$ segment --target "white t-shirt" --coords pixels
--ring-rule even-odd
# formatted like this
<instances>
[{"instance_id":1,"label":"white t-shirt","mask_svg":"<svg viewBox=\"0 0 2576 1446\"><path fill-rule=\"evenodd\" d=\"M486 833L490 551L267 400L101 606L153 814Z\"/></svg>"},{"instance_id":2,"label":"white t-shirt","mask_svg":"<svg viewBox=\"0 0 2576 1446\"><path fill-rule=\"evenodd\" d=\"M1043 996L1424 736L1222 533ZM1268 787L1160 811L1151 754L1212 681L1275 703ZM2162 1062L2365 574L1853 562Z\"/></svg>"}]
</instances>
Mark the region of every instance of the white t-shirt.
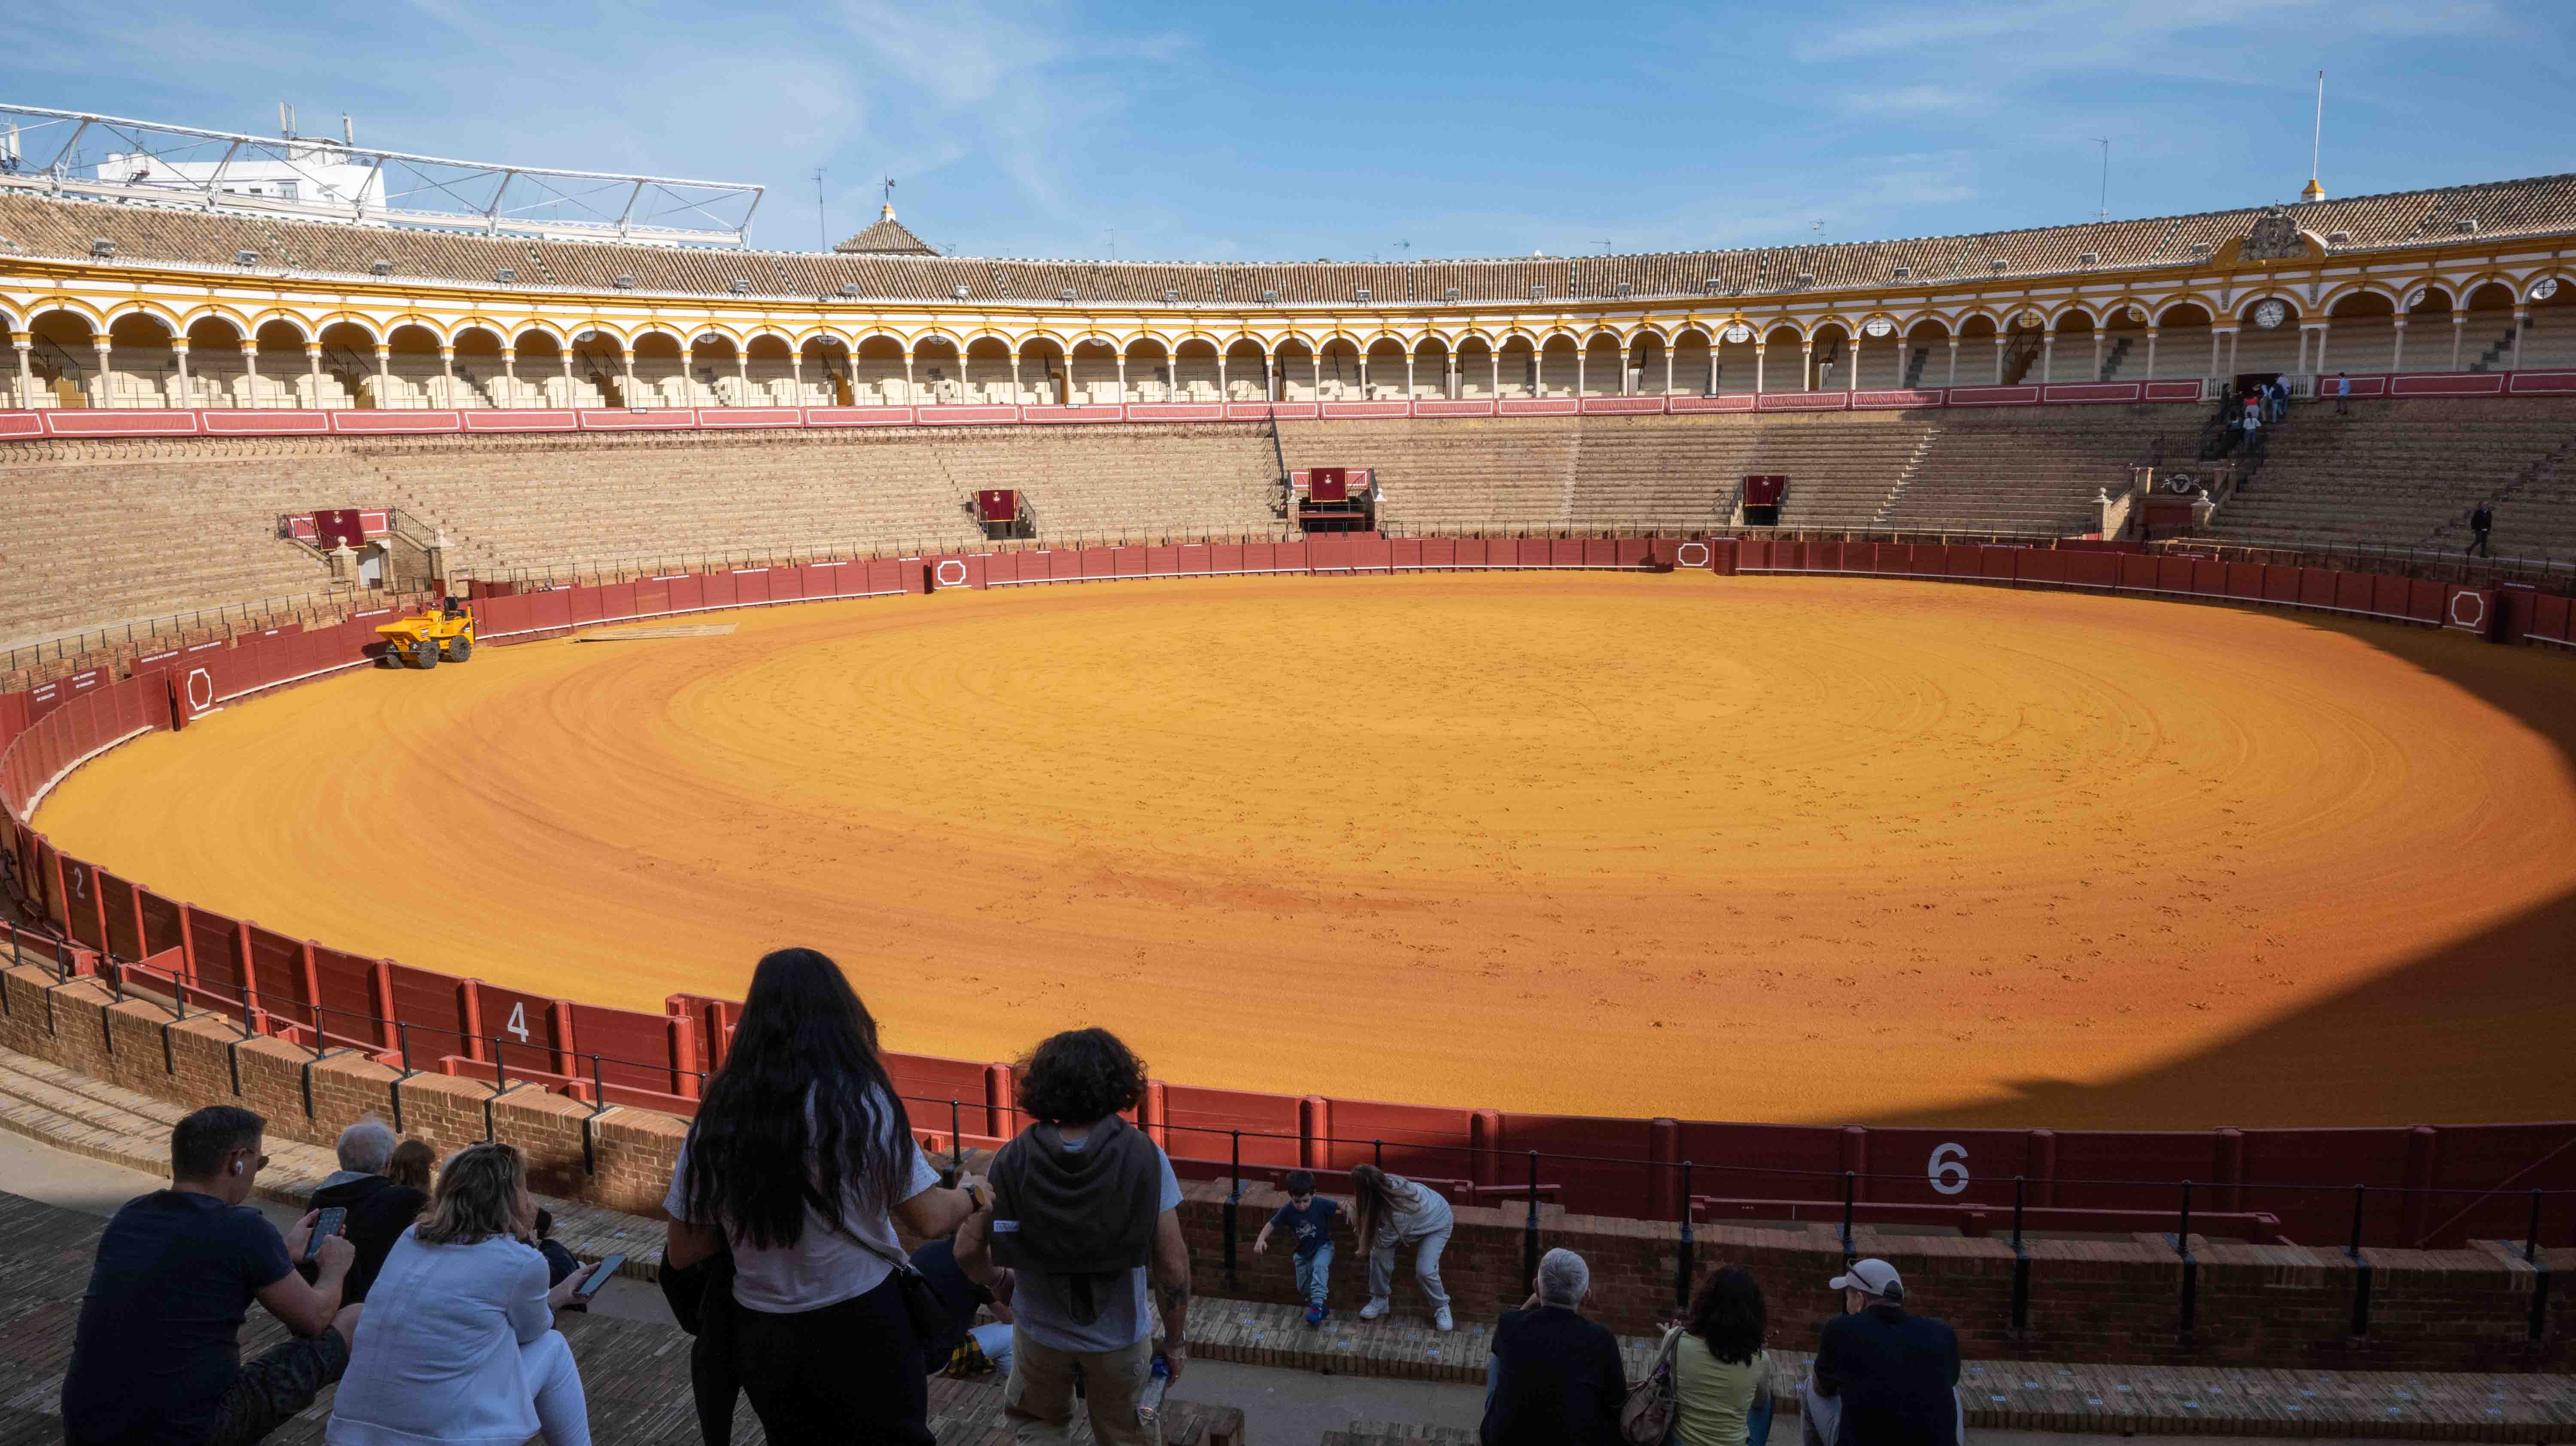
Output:
<instances>
[{"instance_id":1,"label":"white t-shirt","mask_svg":"<svg viewBox=\"0 0 2576 1446\"><path fill-rule=\"evenodd\" d=\"M854 1236L899 1259L904 1255L888 1211L882 1208L844 1221L838 1231L809 1203L803 1230L796 1244L784 1249L755 1248L729 1224L725 1227L735 1259L734 1298L744 1308L778 1315L814 1310L860 1296L880 1285L892 1270L886 1259L850 1239ZM909 1136L887 1128L888 1143L899 1149L908 1166L908 1181L895 1205L939 1184L939 1173L923 1158ZM683 1144L663 1207L673 1220L695 1224L715 1223L690 1220L685 1212L690 1155ZM868 1112L889 1127L892 1121L881 1090L868 1096Z\"/></svg>"}]
</instances>

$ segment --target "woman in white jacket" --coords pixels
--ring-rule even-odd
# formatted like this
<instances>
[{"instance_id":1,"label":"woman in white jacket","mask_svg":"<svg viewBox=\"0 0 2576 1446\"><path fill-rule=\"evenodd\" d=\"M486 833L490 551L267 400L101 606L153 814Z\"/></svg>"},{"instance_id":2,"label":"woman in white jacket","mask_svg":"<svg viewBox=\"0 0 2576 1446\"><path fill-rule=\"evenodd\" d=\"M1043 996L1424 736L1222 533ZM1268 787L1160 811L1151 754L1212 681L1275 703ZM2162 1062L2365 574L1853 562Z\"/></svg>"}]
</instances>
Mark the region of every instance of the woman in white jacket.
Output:
<instances>
[{"instance_id":1,"label":"woman in white jacket","mask_svg":"<svg viewBox=\"0 0 2576 1446\"><path fill-rule=\"evenodd\" d=\"M398 1239L376 1279L325 1436L331 1446L517 1446L540 1432L549 1446L591 1446L585 1393L568 1344L553 1327L554 1314L584 1277L577 1273L549 1291L546 1259L528 1243L537 1211L518 1150L504 1143L469 1146L446 1163L424 1218Z\"/></svg>"}]
</instances>

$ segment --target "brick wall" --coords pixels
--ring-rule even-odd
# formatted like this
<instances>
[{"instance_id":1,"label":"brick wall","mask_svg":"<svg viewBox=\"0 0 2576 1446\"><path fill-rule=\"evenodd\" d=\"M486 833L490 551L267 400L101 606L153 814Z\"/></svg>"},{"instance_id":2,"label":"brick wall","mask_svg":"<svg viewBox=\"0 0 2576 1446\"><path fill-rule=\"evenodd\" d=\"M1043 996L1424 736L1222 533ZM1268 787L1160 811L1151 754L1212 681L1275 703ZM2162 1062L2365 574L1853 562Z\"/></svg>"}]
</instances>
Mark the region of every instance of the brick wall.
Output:
<instances>
[{"instance_id":1,"label":"brick wall","mask_svg":"<svg viewBox=\"0 0 2576 1446\"><path fill-rule=\"evenodd\" d=\"M1907 1278L1911 1305L1952 1322L1972 1357L2184 1364L2236 1363L2349 1369L2526 1370L2564 1368L2576 1322L2576 1248L2543 1252L2554 1278L2543 1342L2526 1340L2536 1274L2514 1247L2491 1241L2452 1251L2367 1250L2373 1298L2369 1337L2349 1335L2356 1267L2335 1249L2198 1243L2196 1330L2179 1334L2182 1264L2161 1236L2141 1234L2123 1242L2030 1242L2028 1330L2010 1329L2015 1256L2007 1239L1885 1235L1864 1225L1854 1235L1857 1252L1889 1259ZM367 1112L397 1118L396 1071L354 1053L323 1058L199 1013L180 1021L149 1001L113 1002L105 988L85 981L49 991L50 976L32 967L0 970L0 1044L184 1107L237 1102L264 1115L273 1134L328 1146L348 1121ZM441 1152L490 1137L520 1146L542 1191L649 1216L663 1197L686 1123L631 1107L611 1109L585 1125L587 1105L524 1088L497 1099L484 1083L419 1074L399 1083L399 1124ZM1624 1333L1646 1333L1671 1304L1680 1254L1677 1225L1572 1214L1542 1206L1539 1245L1580 1251L1593 1271L1589 1312ZM1811 1224L1797 1230L1704 1226L1695 1239L1695 1273L1729 1262L1749 1268L1765 1287L1775 1342L1805 1346L1840 1302L1824 1285L1843 1264L1835 1228ZM1182 1212L1200 1294L1293 1299L1290 1252L1284 1240L1255 1258L1251 1240L1285 1196L1266 1185L1248 1189L1237 1211L1238 1285L1229 1290L1223 1273L1224 1183L1187 1184ZM1442 1274L1461 1317L1489 1316L1522 1301L1525 1208L1460 1206ZM1354 1313L1366 1299L1366 1262L1344 1231L1329 1301ZM1397 1301L1410 1311L1421 1305L1408 1257L1397 1264Z\"/></svg>"}]
</instances>

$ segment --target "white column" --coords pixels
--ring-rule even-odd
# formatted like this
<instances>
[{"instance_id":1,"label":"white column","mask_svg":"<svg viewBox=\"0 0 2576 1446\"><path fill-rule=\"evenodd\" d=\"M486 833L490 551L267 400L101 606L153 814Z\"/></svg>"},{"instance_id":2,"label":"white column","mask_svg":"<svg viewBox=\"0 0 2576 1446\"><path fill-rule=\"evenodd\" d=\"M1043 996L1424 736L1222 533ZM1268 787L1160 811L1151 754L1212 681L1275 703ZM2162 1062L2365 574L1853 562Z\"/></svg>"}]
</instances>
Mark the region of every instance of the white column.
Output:
<instances>
[{"instance_id":1,"label":"white column","mask_svg":"<svg viewBox=\"0 0 2576 1446\"><path fill-rule=\"evenodd\" d=\"M104 335L94 338L95 365L93 369L90 402L92 408L105 408L111 405L109 381L110 341Z\"/></svg>"},{"instance_id":2,"label":"white column","mask_svg":"<svg viewBox=\"0 0 2576 1446\"><path fill-rule=\"evenodd\" d=\"M1814 370L1812 337L1801 341L1801 376L1798 391L1805 392L1812 389Z\"/></svg>"},{"instance_id":3,"label":"white column","mask_svg":"<svg viewBox=\"0 0 2576 1446\"><path fill-rule=\"evenodd\" d=\"M1363 352L1356 354L1356 366L1360 400L1369 400L1368 383L1368 369L1367 354Z\"/></svg>"},{"instance_id":4,"label":"white column","mask_svg":"<svg viewBox=\"0 0 2576 1446\"><path fill-rule=\"evenodd\" d=\"M318 342L308 342L306 346L308 361L308 374L312 393L313 405L318 409L322 404L319 382L320 378L320 363L322 348Z\"/></svg>"},{"instance_id":5,"label":"white column","mask_svg":"<svg viewBox=\"0 0 2576 1446\"><path fill-rule=\"evenodd\" d=\"M1578 347L1576 351L1577 369L1576 385L1574 390L1578 403L1585 393L1586 355L1586 348Z\"/></svg>"},{"instance_id":6,"label":"white column","mask_svg":"<svg viewBox=\"0 0 2576 1446\"><path fill-rule=\"evenodd\" d=\"M1756 362L1755 385L1754 392L1757 397L1765 392L1765 359L1767 348L1767 339L1757 338L1753 344Z\"/></svg>"},{"instance_id":7,"label":"white column","mask_svg":"<svg viewBox=\"0 0 2576 1446\"><path fill-rule=\"evenodd\" d=\"M2460 370L2467 317L2465 313L2455 309L2451 316L2453 331L2453 344L2449 370L2456 372Z\"/></svg>"},{"instance_id":8,"label":"white column","mask_svg":"<svg viewBox=\"0 0 2576 1446\"><path fill-rule=\"evenodd\" d=\"M2222 332L2214 326L2211 329L2211 347L2208 374L2212 379L2222 375L2220 368L2221 358Z\"/></svg>"},{"instance_id":9,"label":"white column","mask_svg":"<svg viewBox=\"0 0 2576 1446\"><path fill-rule=\"evenodd\" d=\"M2104 332L2098 325L2093 333L2091 381L2103 381L2103 354Z\"/></svg>"},{"instance_id":10,"label":"white column","mask_svg":"<svg viewBox=\"0 0 2576 1446\"><path fill-rule=\"evenodd\" d=\"M2315 327L2315 353L2313 369L2315 375L2322 376L2326 369L2326 353L2330 330L2330 322L2318 322Z\"/></svg>"},{"instance_id":11,"label":"white column","mask_svg":"<svg viewBox=\"0 0 2576 1446\"><path fill-rule=\"evenodd\" d=\"M1858 332L1852 332L1849 337L1849 353L1847 369L1846 388L1847 395L1856 394L1861 362L1861 339Z\"/></svg>"},{"instance_id":12,"label":"white column","mask_svg":"<svg viewBox=\"0 0 2576 1446\"><path fill-rule=\"evenodd\" d=\"M1958 356L1960 345L1960 338L1954 334L1947 339L1947 369L1945 386L1956 387L1957 381Z\"/></svg>"},{"instance_id":13,"label":"white column","mask_svg":"<svg viewBox=\"0 0 2576 1446\"><path fill-rule=\"evenodd\" d=\"M2517 306L2513 313L2512 347L2509 370L2517 371L2521 369L2523 342L2523 337L2529 316L2529 306Z\"/></svg>"},{"instance_id":14,"label":"white column","mask_svg":"<svg viewBox=\"0 0 2576 1446\"><path fill-rule=\"evenodd\" d=\"M1409 403L1414 398L1415 374L1415 355L1409 350L1406 354L1406 399Z\"/></svg>"},{"instance_id":15,"label":"white column","mask_svg":"<svg viewBox=\"0 0 2576 1446\"><path fill-rule=\"evenodd\" d=\"M1221 404L1229 401L1226 358L1226 353L1220 349L1216 356L1216 364L1219 400Z\"/></svg>"},{"instance_id":16,"label":"white column","mask_svg":"<svg viewBox=\"0 0 2576 1446\"><path fill-rule=\"evenodd\" d=\"M1310 352L1310 359L1313 382L1314 396L1316 400L1320 401L1321 395L1321 378L1320 349Z\"/></svg>"},{"instance_id":17,"label":"white column","mask_svg":"<svg viewBox=\"0 0 2576 1446\"><path fill-rule=\"evenodd\" d=\"M2158 328L2152 326L2146 329L2146 336L2148 344L2146 380L2152 381L2156 378L2157 358Z\"/></svg>"},{"instance_id":18,"label":"white column","mask_svg":"<svg viewBox=\"0 0 2576 1446\"><path fill-rule=\"evenodd\" d=\"M2228 358L2227 375L2232 377L2237 368L2241 327L2230 327L2227 332L2228 340Z\"/></svg>"},{"instance_id":19,"label":"white column","mask_svg":"<svg viewBox=\"0 0 2576 1446\"><path fill-rule=\"evenodd\" d=\"M1124 351L1119 351L1113 358L1114 362L1117 400L1123 405L1128 399Z\"/></svg>"},{"instance_id":20,"label":"white column","mask_svg":"<svg viewBox=\"0 0 2576 1446\"><path fill-rule=\"evenodd\" d=\"M515 383L515 345L505 345L500 350L500 355L503 362L505 378ZM513 387L504 389L505 393L516 391Z\"/></svg>"},{"instance_id":21,"label":"white column","mask_svg":"<svg viewBox=\"0 0 2576 1446\"><path fill-rule=\"evenodd\" d=\"M2056 333L2053 328L2043 333L2043 384L2053 383L2053 355Z\"/></svg>"},{"instance_id":22,"label":"white column","mask_svg":"<svg viewBox=\"0 0 2576 1446\"><path fill-rule=\"evenodd\" d=\"M389 375L390 345L380 342L376 347L378 387L378 407L383 408L390 397ZM505 350L505 359L509 353Z\"/></svg>"},{"instance_id":23,"label":"white column","mask_svg":"<svg viewBox=\"0 0 2576 1446\"><path fill-rule=\"evenodd\" d=\"M179 400L176 404L183 408L194 407L194 400L189 382L188 356L190 348L186 339L174 337L171 342L179 388Z\"/></svg>"},{"instance_id":24,"label":"white column","mask_svg":"<svg viewBox=\"0 0 2576 1446\"><path fill-rule=\"evenodd\" d=\"M2008 343L2008 337L2006 333L1998 331L1993 338L1995 360L1993 382L2000 386L2004 379L2006 350Z\"/></svg>"},{"instance_id":25,"label":"white column","mask_svg":"<svg viewBox=\"0 0 2576 1446\"><path fill-rule=\"evenodd\" d=\"M258 352L256 336L243 339L242 350L250 407L256 409L259 405L258 372L256 362Z\"/></svg>"},{"instance_id":26,"label":"white column","mask_svg":"<svg viewBox=\"0 0 2576 1446\"><path fill-rule=\"evenodd\" d=\"M803 388L802 369L802 350L791 353L791 384L797 403L801 406L806 404L806 395ZM568 379L570 374L569 354L566 356L566 374ZM1015 386L1016 384L1016 355L1013 356Z\"/></svg>"},{"instance_id":27,"label":"white column","mask_svg":"<svg viewBox=\"0 0 2576 1446\"><path fill-rule=\"evenodd\" d=\"M908 347L902 354L906 385L904 395L904 404L909 405L915 402L914 355ZM1123 358L1121 374L1123 382Z\"/></svg>"},{"instance_id":28,"label":"white column","mask_svg":"<svg viewBox=\"0 0 2576 1446\"><path fill-rule=\"evenodd\" d=\"M1492 374L1491 387L1492 397L1498 402L1500 398L1500 389L1499 350L1489 351L1489 360Z\"/></svg>"},{"instance_id":29,"label":"white column","mask_svg":"<svg viewBox=\"0 0 2576 1446\"><path fill-rule=\"evenodd\" d=\"M2402 370L2403 350L2408 322L2404 315L2400 314L2391 319L2394 332L2389 370L2394 373Z\"/></svg>"},{"instance_id":30,"label":"white column","mask_svg":"<svg viewBox=\"0 0 2576 1446\"><path fill-rule=\"evenodd\" d=\"M744 395L748 396L748 366L747 347L737 349L737 376L743 390ZM961 371L962 369L962 353L961 355Z\"/></svg>"},{"instance_id":31,"label":"white column","mask_svg":"<svg viewBox=\"0 0 2576 1446\"><path fill-rule=\"evenodd\" d=\"M26 331L11 332L11 341L16 354L16 365L18 388L18 403L21 408L32 409L33 386L31 360L32 337Z\"/></svg>"},{"instance_id":32,"label":"white column","mask_svg":"<svg viewBox=\"0 0 2576 1446\"><path fill-rule=\"evenodd\" d=\"M1278 384L1274 364L1274 355L1271 349L1265 347L1261 352L1263 397L1266 404L1279 399L1276 395Z\"/></svg>"},{"instance_id":33,"label":"white column","mask_svg":"<svg viewBox=\"0 0 2576 1446\"><path fill-rule=\"evenodd\" d=\"M1668 343L1663 347L1664 371L1663 394L1668 395L1674 391L1674 369L1675 365L1674 348Z\"/></svg>"},{"instance_id":34,"label":"white column","mask_svg":"<svg viewBox=\"0 0 2576 1446\"><path fill-rule=\"evenodd\" d=\"M621 371L620 399L629 408L637 406L631 353L621 345L619 355Z\"/></svg>"},{"instance_id":35,"label":"white column","mask_svg":"<svg viewBox=\"0 0 2576 1446\"><path fill-rule=\"evenodd\" d=\"M1015 347L1007 354L1011 380L1013 404L1020 404L1025 396L1022 390L1021 371L1022 357L1020 351Z\"/></svg>"}]
</instances>

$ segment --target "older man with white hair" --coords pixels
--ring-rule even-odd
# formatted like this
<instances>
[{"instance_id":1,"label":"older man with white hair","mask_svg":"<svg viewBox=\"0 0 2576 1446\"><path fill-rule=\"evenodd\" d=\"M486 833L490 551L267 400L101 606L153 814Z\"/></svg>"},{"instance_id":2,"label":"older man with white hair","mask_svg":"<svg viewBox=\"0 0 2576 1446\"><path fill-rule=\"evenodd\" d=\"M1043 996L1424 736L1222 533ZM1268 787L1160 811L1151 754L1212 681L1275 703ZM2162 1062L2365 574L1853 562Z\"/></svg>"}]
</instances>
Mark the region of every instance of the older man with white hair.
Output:
<instances>
[{"instance_id":1,"label":"older man with white hair","mask_svg":"<svg viewBox=\"0 0 2576 1446\"><path fill-rule=\"evenodd\" d=\"M351 1304L363 1302L392 1246L419 1215L428 1201L425 1192L399 1184L382 1174L398 1141L392 1129L372 1115L346 1126L336 1141L339 1170L324 1179L309 1201L315 1210L343 1209L343 1232L357 1252L344 1286L343 1300Z\"/></svg>"},{"instance_id":2,"label":"older man with white hair","mask_svg":"<svg viewBox=\"0 0 2576 1446\"><path fill-rule=\"evenodd\" d=\"M1808 1446L1964 1446L1964 1416L1957 1394L1961 1363L1954 1329L1942 1321L1906 1312L1901 1275L1884 1259L1857 1259L1828 1284L1844 1294L1845 1313L1826 1322L1810 1377L1802 1388L1803 1439Z\"/></svg>"},{"instance_id":3,"label":"older man with white hair","mask_svg":"<svg viewBox=\"0 0 2576 1446\"><path fill-rule=\"evenodd\" d=\"M1619 1419L1627 1387L1616 1337L1606 1327L1582 1317L1578 1309L1589 1288L1589 1269L1580 1254L1558 1247L1542 1257L1532 1293L1519 1310L1504 1313L1493 1337L1487 1405L1479 1435L1484 1446L1611 1446L1620 1439Z\"/></svg>"}]
</instances>

